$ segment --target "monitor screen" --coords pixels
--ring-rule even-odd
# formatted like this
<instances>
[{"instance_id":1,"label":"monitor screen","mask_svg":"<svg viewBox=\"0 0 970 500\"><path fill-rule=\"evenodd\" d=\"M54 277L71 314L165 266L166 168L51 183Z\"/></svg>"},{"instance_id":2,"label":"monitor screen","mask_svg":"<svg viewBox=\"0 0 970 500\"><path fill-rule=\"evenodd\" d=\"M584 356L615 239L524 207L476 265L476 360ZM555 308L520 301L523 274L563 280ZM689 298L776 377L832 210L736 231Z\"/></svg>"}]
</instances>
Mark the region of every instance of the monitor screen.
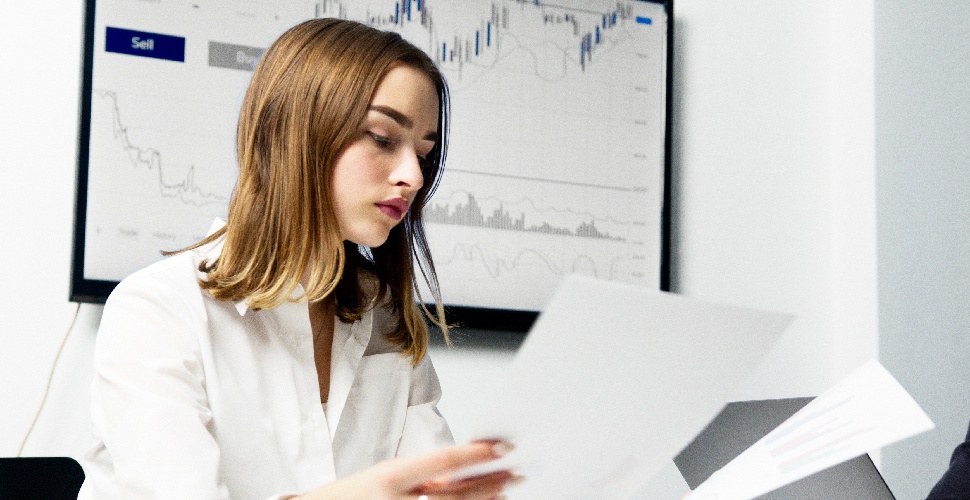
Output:
<instances>
[{"instance_id":1,"label":"monitor screen","mask_svg":"<svg viewBox=\"0 0 970 500\"><path fill-rule=\"evenodd\" d=\"M234 126L250 75L263 50L288 27L311 17L344 17L398 33L428 53L444 73L451 90L452 129L444 178L425 210L426 228L445 303L461 324L499 329L525 330L564 276L575 273L666 289L666 192L669 158L669 96L672 11L671 2L562 0L555 2L512 0L249 0L242 2L203 0L87 0L82 87L72 301L103 302L116 284L128 274L163 257L161 251L180 249L202 238L214 219L225 217L236 175Z\"/></svg>"}]
</instances>

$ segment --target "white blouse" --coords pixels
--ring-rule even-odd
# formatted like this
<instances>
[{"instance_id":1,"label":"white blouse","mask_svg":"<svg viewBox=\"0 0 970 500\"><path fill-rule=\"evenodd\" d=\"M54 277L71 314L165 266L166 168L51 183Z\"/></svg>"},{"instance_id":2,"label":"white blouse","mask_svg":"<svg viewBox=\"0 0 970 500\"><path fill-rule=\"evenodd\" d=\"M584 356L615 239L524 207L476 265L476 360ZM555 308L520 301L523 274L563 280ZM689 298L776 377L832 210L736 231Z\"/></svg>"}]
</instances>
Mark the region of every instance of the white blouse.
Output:
<instances>
[{"instance_id":1,"label":"white blouse","mask_svg":"<svg viewBox=\"0 0 970 500\"><path fill-rule=\"evenodd\" d=\"M185 252L145 268L122 281L106 302L96 342L92 391L93 432L96 442L83 459L86 478L79 499L171 498L176 499L266 498L301 493L394 456L422 453L453 443L452 436L436 405L440 397L440 384L428 356L414 367L383 334L393 322L388 310L377 307L352 325L335 320L329 397L325 412L320 399L307 303L288 303L272 309L252 311L243 303L218 302L197 285L199 261L216 257L222 245L217 244L206 250Z\"/></svg>"}]
</instances>

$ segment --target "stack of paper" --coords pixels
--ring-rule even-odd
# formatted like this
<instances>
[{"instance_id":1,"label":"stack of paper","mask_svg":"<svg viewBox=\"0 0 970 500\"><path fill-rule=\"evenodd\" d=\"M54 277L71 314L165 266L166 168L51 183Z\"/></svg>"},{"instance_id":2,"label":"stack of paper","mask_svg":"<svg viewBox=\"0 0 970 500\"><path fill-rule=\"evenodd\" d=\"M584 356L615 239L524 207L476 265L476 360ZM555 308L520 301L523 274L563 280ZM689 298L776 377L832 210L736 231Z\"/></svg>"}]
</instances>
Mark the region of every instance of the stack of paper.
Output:
<instances>
[{"instance_id":1,"label":"stack of paper","mask_svg":"<svg viewBox=\"0 0 970 500\"><path fill-rule=\"evenodd\" d=\"M724 500L753 498L832 466L933 428L933 423L912 398L878 362L870 360L830 389L815 399L713 475L686 497L691 500Z\"/></svg>"},{"instance_id":2,"label":"stack of paper","mask_svg":"<svg viewBox=\"0 0 970 500\"><path fill-rule=\"evenodd\" d=\"M641 287L574 276L564 282L523 343L500 392L484 399L474 439L509 439L517 448L503 459L463 470L456 479L508 468L527 480L506 492L510 498L629 499L695 437L732 398L740 386L794 320L792 316L704 302ZM688 498L692 500L752 498L825 468L931 428L933 424L900 385L877 363L872 361L817 398L698 487Z\"/></svg>"}]
</instances>

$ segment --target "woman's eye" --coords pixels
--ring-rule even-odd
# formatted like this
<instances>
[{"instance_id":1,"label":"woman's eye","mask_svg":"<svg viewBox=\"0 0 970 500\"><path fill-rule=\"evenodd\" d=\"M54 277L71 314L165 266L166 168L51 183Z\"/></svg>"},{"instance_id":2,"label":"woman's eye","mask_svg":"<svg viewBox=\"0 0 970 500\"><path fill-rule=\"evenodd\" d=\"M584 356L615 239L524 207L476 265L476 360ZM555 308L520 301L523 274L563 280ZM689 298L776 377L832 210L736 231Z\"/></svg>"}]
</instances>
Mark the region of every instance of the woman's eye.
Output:
<instances>
[{"instance_id":1,"label":"woman's eye","mask_svg":"<svg viewBox=\"0 0 970 500\"><path fill-rule=\"evenodd\" d=\"M372 132L368 132L369 135L375 143L381 147L386 148L392 146L392 140L385 136Z\"/></svg>"},{"instance_id":2,"label":"woman's eye","mask_svg":"<svg viewBox=\"0 0 970 500\"><path fill-rule=\"evenodd\" d=\"M422 162L427 160L432 154L435 148L433 146L429 148L420 148L416 150L416 155Z\"/></svg>"}]
</instances>

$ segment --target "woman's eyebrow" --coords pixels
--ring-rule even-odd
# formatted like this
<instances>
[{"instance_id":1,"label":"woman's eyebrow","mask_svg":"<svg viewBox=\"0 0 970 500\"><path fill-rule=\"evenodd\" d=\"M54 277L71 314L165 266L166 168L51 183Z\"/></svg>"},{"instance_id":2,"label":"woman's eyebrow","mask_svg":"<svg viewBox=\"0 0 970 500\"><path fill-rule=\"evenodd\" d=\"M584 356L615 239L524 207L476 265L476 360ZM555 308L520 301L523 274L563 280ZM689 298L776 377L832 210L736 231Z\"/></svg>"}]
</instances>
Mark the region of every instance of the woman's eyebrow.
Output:
<instances>
[{"instance_id":1,"label":"woman's eyebrow","mask_svg":"<svg viewBox=\"0 0 970 500\"><path fill-rule=\"evenodd\" d=\"M396 110L390 107L382 105L373 105L368 108L370 110L379 112L387 116L392 119L404 128L411 129L413 128L413 122L408 117Z\"/></svg>"},{"instance_id":2,"label":"woman's eyebrow","mask_svg":"<svg viewBox=\"0 0 970 500\"><path fill-rule=\"evenodd\" d=\"M403 127L410 130L414 127L413 121L405 115L397 110L391 107L383 105L371 105L368 109L372 111L376 111L389 117ZM426 140L436 140L436 132L430 132L423 138Z\"/></svg>"}]
</instances>

